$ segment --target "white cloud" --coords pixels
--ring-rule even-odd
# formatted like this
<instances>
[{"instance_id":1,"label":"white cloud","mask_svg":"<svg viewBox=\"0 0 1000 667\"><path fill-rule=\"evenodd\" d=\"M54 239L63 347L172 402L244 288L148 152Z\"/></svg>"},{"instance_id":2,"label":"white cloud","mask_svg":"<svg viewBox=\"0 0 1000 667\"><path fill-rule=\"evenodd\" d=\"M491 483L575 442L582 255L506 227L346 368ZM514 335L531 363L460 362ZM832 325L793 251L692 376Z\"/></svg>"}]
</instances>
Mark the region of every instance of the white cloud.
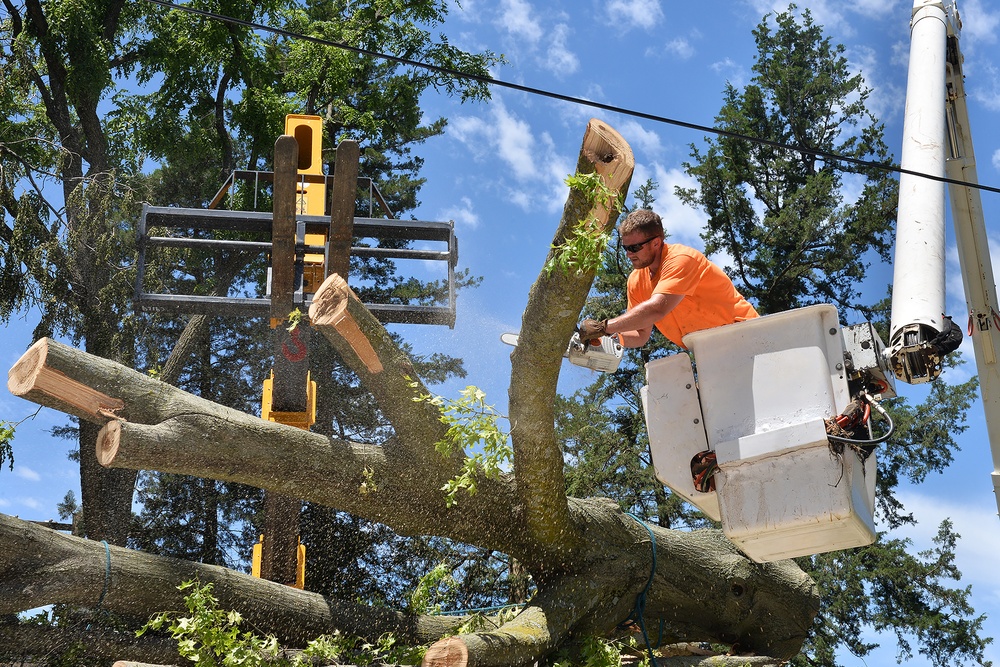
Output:
<instances>
[{"instance_id":1,"label":"white cloud","mask_svg":"<svg viewBox=\"0 0 1000 667\"><path fill-rule=\"evenodd\" d=\"M846 51L849 75L861 75L863 83L871 92L866 102L867 108L878 118L884 119L902 117L905 98L905 90L892 80L891 71L880 62L879 53L868 45L854 45ZM845 125L842 129L846 133L860 134L860 128ZM855 102L858 97L857 93L852 93L847 103Z\"/></svg>"},{"instance_id":2,"label":"white cloud","mask_svg":"<svg viewBox=\"0 0 1000 667\"><path fill-rule=\"evenodd\" d=\"M23 506L33 510L40 510L43 506L41 502L35 498L31 497L22 497L18 499L18 503Z\"/></svg>"},{"instance_id":3,"label":"white cloud","mask_svg":"<svg viewBox=\"0 0 1000 667\"><path fill-rule=\"evenodd\" d=\"M735 87L740 88L745 84L747 77L746 69L740 64L728 57L722 60L712 63L711 69L722 76Z\"/></svg>"},{"instance_id":4,"label":"white cloud","mask_svg":"<svg viewBox=\"0 0 1000 667\"><path fill-rule=\"evenodd\" d=\"M902 0L854 0L850 7L857 12L857 13L874 18L886 16L895 12L897 8L903 6Z\"/></svg>"},{"instance_id":5,"label":"white cloud","mask_svg":"<svg viewBox=\"0 0 1000 667\"><path fill-rule=\"evenodd\" d=\"M460 200L461 205L447 208L441 213L445 219L452 220L458 225L463 225L472 229L477 229L480 221L479 215L475 212L473 203L469 197L462 196Z\"/></svg>"},{"instance_id":6,"label":"white cloud","mask_svg":"<svg viewBox=\"0 0 1000 667\"><path fill-rule=\"evenodd\" d=\"M503 0L497 24L500 29L519 39L527 41L531 45L537 44L542 37L544 32L540 24L533 14L532 6L523 0Z\"/></svg>"},{"instance_id":7,"label":"white cloud","mask_svg":"<svg viewBox=\"0 0 1000 667\"><path fill-rule=\"evenodd\" d=\"M997 40L997 31L1000 26L1000 11L989 11L982 0L963 0L959 8L962 25L961 34L962 40L973 46L980 42L987 44L994 44Z\"/></svg>"},{"instance_id":8,"label":"white cloud","mask_svg":"<svg viewBox=\"0 0 1000 667\"><path fill-rule=\"evenodd\" d=\"M992 111L1000 111L1000 71L993 64L986 62L979 62L975 75L975 85L966 85L966 91L968 95ZM967 67L965 73L969 74Z\"/></svg>"},{"instance_id":9,"label":"white cloud","mask_svg":"<svg viewBox=\"0 0 1000 667\"><path fill-rule=\"evenodd\" d=\"M495 127L496 131L495 137L497 150L500 157L511 169L514 177L519 180L526 180L531 179L537 175L538 169L536 162L535 141L530 125L525 121L518 119L504 110L494 116L497 123Z\"/></svg>"},{"instance_id":10,"label":"white cloud","mask_svg":"<svg viewBox=\"0 0 1000 667\"><path fill-rule=\"evenodd\" d=\"M626 118L615 127L637 155L637 159L647 160L658 159L664 151L660 135L654 131L649 130L637 121L631 118Z\"/></svg>"},{"instance_id":11,"label":"white cloud","mask_svg":"<svg viewBox=\"0 0 1000 667\"><path fill-rule=\"evenodd\" d=\"M498 156L510 169L512 175L519 180L529 180L537 176L538 170L535 160L535 140L529 124L515 116L506 109L502 99L498 95L489 106L485 116L463 116L453 120L449 125L451 129L450 135L465 145L478 160Z\"/></svg>"},{"instance_id":12,"label":"white cloud","mask_svg":"<svg viewBox=\"0 0 1000 667\"><path fill-rule=\"evenodd\" d=\"M546 193L543 197L544 206L549 213L557 213L561 211L565 204L568 194L568 187L565 182L566 178L576 170L575 161L568 156L558 154L555 145L550 136L546 134L543 138L547 156L546 163L547 167L544 180Z\"/></svg>"},{"instance_id":13,"label":"white cloud","mask_svg":"<svg viewBox=\"0 0 1000 667\"><path fill-rule=\"evenodd\" d=\"M536 210L540 206L548 210L559 211L565 202L566 194L565 177L574 170L575 163L558 153L550 134L544 133L536 137L529 123L509 111L497 95L483 116L460 117L449 124L451 136L462 143L477 160L492 160L498 157L504 167L496 184L510 202L527 211Z\"/></svg>"},{"instance_id":14,"label":"white cloud","mask_svg":"<svg viewBox=\"0 0 1000 667\"><path fill-rule=\"evenodd\" d=\"M558 116L560 124L566 128L572 128L575 133L577 128L584 127L592 117L604 117L606 112L585 104L561 102L553 107ZM589 83L583 91L576 94L579 99L588 101L609 102L601 85L597 83Z\"/></svg>"},{"instance_id":15,"label":"white cloud","mask_svg":"<svg viewBox=\"0 0 1000 667\"><path fill-rule=\"evenodd\" d=\"M606 5L607 12L613 26L626 30L636 27L644 29L649 29L657 25L663 18L663 13L659 0L611 0Z\"/></svg>"},{"instance_id":16,"label":"white cloud","mask_svg":"<svg viewBox=\"0 0 1000 667\"><path fill-rule=\"evenodd\" d=\"M579 68L579 60L575 54L567 48L566 44L569 28L566 24L557 24L549 36L549 42L544 61L544 67L559 76L565 76L576 72Z\"/></svg>"},{"instance_id":17,"label":"white cloud","mask_svg":"<svg viewBox=\"0 0 1000 667\"><path fill-rule=\"evenodd\" d=\"M448 13L449 17L457 17L464 21L475 24L481 21L483 11L479 0L461 0L461 3L454 0L448 1Z\"/></svg>"},{"instance_id":18,"label":"white cloud","mask_svg":"<svg viewBox=\"0 0 1000 667\"><path fill-rule=\"evenodd\" d=\"M815 23L826 27L839 29L845 34L850 34L854 32L844 19L842 11L848 7L850 3L844 3L839 0L832 2L828 0L801 0L795 3L800 13L808 8ZM749 0L748 4L754 9L758 16L762 17L769 13L775 14L784 12L788 10L789 4L788 0Z\"/></svg>"},{"instance_id":19,"label":"white cloud","mask_svg":"<svg viewBox=\"0 0 1000 667\"><path fill-rule=\"evenodd\" d=\"M858 19L847 16L848 13L871 19L883 18L895 13L899 14L900 8L904 5L904 0L854 0L848 3L841 0L798 0L796 3L799 13L808 8L815 23L824 27L827 32L836 31L838 38L853 37L856 33L855 26ZM769 13L780 13L788 10L789 0L746 0L748 4L760 18Z\"/></svg>"},{"instance_id":20,"label":"white cloud","mask_svg":"<svg viewBox=\"0 0 1000 667\"><path fill-rule=\"evenodd\" d=\"M682 243L702 250L704 245L700 237L706 222L703 212L681 202L674 192L676 186L687 188L698 188L698 182L678 168L666 168L658 163L654 163L652 177L659 186L655 194L656 200L652 207L661 217L670 242ZM640 174L638 178L633 177L633 185L641 185L647 178Z\"/></svg>"},{"instance_id":21,"label":"white cloud","mask_svg":"<svg viewBox=\"0 0 1000 667\"><path fill-rule=\"evenodd\" d=\"M679 37L668 42L665 46L666 51L674 54L684 60L691 58L694 54L694 49L689 40L688 39Z\"/></svg>"},{"instance_id":22,"label":"white cloud","mask_svg":"<svg viewBox=\"0 0 1000 667\"><path fill-rule=\"evenodd\" d=\"M890 64L894 66L905 68L908 66L909 54L909 43L901 40L894 43L891 48L892 50L892 55L890 59Z\"/></svg>"},{"instance_id":23,"label":"white cloud","mask_svg":"<svg viewBox=\"0 0 1000 667\"><path fill-rule=\"evenodd\" d=\"M21 478L31 481L40 481L41 477L38 472L37 472L32 469L25 466L15 464L14 473Z\"/></svg>"}]
</instances>

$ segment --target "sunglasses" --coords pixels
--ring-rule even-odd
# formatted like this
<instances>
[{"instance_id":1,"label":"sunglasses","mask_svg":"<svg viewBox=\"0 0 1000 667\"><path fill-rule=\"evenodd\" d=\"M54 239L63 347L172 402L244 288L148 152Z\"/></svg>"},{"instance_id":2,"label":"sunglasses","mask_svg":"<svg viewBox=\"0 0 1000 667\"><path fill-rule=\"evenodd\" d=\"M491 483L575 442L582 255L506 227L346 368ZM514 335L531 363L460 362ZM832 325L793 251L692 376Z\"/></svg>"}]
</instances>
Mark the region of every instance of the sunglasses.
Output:
<instances>
[{"instance_id":1,"label":"sunglasses","mask_svg":"<svg viewBox=\"0 0 1000 667\"><path fill-rule=\"evenodd\" d=\"M651 241L659 237L651 237L637 244L625 245L622 246L625 251L629 253L637 253L640 249Z\"/></svg>"}]
</instances>

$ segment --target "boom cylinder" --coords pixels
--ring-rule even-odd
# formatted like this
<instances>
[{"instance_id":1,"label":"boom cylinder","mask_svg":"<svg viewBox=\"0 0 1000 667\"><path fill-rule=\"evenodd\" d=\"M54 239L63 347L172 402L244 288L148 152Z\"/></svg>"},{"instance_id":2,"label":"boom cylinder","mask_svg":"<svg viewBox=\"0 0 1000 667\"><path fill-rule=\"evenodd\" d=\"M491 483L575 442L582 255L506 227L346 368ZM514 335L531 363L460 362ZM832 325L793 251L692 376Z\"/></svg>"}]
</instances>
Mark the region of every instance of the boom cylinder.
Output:
<instances>
[{"instance_id":1,"label":"boom cylinder","mask_svg":"<svg viewBox=\"0 0 1000 667\"><path fill-rule=\"evenodd\" d=\"M896 376L909 383L927 382L936 378L941 372L940 358L928 343L943 327L945 284L945 212L944 187L918 175L900 174L891 318L890 359ZM942 2L933 0L915 0L911 22L911 39L901 158L901 165L905 170L945 177L946 122L944 102L946 98L946 13Z\"/></svg>"}]
</instances>

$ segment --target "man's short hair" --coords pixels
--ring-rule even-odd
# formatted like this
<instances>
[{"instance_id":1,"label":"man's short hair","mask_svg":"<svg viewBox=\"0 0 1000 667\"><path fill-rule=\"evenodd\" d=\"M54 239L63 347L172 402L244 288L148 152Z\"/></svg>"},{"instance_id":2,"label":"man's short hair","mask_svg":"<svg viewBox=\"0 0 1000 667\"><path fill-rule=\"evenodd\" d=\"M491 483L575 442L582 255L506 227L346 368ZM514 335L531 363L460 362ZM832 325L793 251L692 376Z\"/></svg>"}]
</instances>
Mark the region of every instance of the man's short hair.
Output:
<instances>
[{"instance_id":1,"label":"man's short hair","mask_svg":"<svg viewBox=\"0 0 1000 667\"><path fill-rule=\"evenodd\" d=\"M623 237L634 232L641 232L650 237L658 236L663 237L664 232L661 217L656 213L649 209L640 208L630 212L618 226L619 237Z\"/></svg>"}]
</instances>

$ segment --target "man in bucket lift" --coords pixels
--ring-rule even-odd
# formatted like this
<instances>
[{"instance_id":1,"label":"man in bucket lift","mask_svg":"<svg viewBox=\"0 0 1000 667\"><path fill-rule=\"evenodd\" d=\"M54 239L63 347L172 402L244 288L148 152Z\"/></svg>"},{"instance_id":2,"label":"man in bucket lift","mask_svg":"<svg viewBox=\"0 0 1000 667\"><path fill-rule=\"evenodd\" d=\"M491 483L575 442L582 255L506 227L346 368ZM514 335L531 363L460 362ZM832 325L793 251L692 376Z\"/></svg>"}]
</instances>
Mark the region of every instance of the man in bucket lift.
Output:
<instances>
[{"instance_id":1,"label":"man in bucket lift","mask_svg":"<svg viewBox=\"0 0 1000 667\"><path fill-rule=\"evenodd\" d=\"M689 333L759 317L756 310L736 289L724 272L697 250L683 245L665 243L661 217L650 209L637 209L626 216L617 229L623 246L633 266L627 285L628 306L625 313L617 317L601 320L585 319L578 327L581 339L588 340L604 335L618 334L622 346L633 348L643 346L649 339L654 325L672 342L684 349L682 338Z\"/></svg>"}]
</instances>

